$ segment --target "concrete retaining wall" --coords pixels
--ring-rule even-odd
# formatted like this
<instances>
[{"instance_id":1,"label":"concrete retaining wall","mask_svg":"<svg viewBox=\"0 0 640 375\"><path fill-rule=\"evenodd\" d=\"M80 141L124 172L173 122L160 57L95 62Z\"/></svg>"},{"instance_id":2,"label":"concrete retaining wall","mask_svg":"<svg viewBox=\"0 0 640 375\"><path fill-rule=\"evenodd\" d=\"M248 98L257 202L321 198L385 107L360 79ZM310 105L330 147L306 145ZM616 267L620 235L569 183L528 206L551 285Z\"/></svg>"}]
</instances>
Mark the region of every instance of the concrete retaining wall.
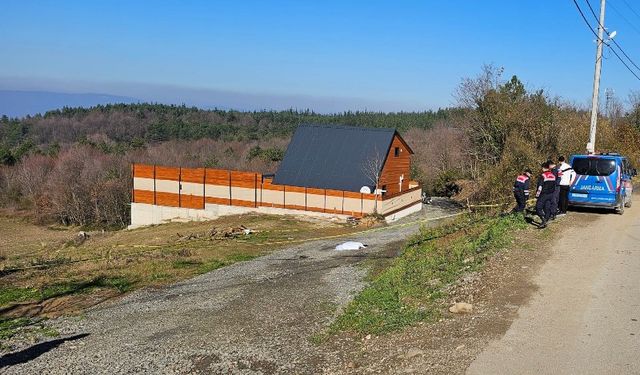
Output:
<instances>
[{"instance_id":1,"label":"concrete retaining wall","mask_svg":"<svg viewBox=\"0 0 640 375\"><path fill-rule=\"evenodd\" d=\"M206 204L204 210L175 207L162 206L140 203L131 203L131 214L132 224L127 228L132 229L145 226L176 222L201 221L212 220L224 216L245 214L253 212L274 215L302 215L312 217L323 218L329 220L334 218L345 222L349 215L331 214L316 212L267 207L263 206L258 208L212 204Z\"/></svg>"}]
</instances>

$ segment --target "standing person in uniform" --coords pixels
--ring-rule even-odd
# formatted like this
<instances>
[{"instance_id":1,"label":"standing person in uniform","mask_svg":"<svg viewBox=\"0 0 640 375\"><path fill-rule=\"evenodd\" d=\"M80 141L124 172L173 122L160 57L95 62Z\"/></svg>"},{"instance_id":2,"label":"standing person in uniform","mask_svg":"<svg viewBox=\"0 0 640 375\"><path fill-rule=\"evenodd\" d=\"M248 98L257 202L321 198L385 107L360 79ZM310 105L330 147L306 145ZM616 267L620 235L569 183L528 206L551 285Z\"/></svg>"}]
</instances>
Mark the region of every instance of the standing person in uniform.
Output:
<instances>
[{"instance_id":1,"label":"standing person in uniform","mask_svg":"<svg viewBox=\"0 0 640 375\"><path fill-rule=\"evenodd\" d=\"M559 184L560 188L559 201L559 211L558 216L562 216L566 215L568 207L568 198L571 185L575 182L576 174L572 167L566 162L564 156L559 156L558 160L560 163L559 167L560 175L560 180Z\"/></svg>"},{"instance_id":2,"label":"standing person in uniform","mask_svg":"<svg viewBox=\"0 0 640 375\"><path fill-rule=\"evenodd\" d=\"M546 228L548 222L551 216L551 212L553 197L556 186L556 176L550 171L550 162L545 162L542 166L542 172L538 179L536 194L537 199L536 206L536 213L541 219L540 229Z\"/></svg>"},{"instance_id":3,"label":"standing person in uniform","mask_svg":"<svg viewBox=\"0 0 640 375\"><path fill-rule=\"evenodd\" d=\"M530 187L530 178L532 173L530 169L526 169L523 174L522 174L517 177L513 187L514 196L516 201L516 207L511 212L517 213L524 212L529 195Z\"/></svg>"},{"instance_id":4,"label":"standing person in uniform","mask_svg":"<svg viewBox=\"0 0 640 375\"><path fill-rule=\"evenodd\" d=\"M552 159L548 160L549 166L550 171L554 174L556 181L555 189L554 189L552 202L551 203L551 209L550 207L551 213L550 220L555 220L559 209L560 184L560 180L562 176L562 173L556 165Z\"/></svg>"}]
</instances>

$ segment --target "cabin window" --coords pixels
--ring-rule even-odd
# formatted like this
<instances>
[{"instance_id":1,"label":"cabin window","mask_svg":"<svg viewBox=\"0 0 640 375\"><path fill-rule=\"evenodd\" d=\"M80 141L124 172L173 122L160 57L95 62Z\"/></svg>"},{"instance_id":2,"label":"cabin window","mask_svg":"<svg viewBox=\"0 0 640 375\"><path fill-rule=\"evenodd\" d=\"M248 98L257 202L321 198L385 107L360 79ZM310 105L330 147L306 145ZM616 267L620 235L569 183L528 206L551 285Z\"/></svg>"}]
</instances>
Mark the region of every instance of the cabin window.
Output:
<instances>
[{"instance_id":1,"label":"cabin window","mask_svg":"<svg viewBox=\"0 0 640 375\"><path fill-rule=\"evenodd\" d=\"M381 195L384 196L386 195L387 187L387 185L383 185L381 191Z\"/></svg>"},{"instance_id":2,"label":"cabin window","mask_svg":"<svg viewBox=\"0 0 640 375\"><path fill-rule=\"evenodd\" d=\"M399 157L400 153L400 149L399 147L395 147L394 151L394 155L395 157Z\"/></svg>"}]
</instances>

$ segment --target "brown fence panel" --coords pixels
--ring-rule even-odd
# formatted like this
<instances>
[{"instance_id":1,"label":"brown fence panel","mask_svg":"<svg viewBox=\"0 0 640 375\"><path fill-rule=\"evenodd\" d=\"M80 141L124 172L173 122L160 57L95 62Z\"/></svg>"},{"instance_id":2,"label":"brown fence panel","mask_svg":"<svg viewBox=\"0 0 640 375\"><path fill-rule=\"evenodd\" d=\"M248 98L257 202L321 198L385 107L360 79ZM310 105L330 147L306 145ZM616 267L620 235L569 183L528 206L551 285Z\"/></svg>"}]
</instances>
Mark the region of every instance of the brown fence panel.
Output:
<instances>
[{"instance_id":1,"label":"brown fence panel","mask_svg":"<svg viewBox=\"0 0 640 375\"><path fill-rule=\"evenodd\" d=\"M358 192L354 192L344 191L344 197L347 198L361 199L362 198L362 194Z\"/></svg>"},{"instance_id":2,"label":"brown fence panel","mask_svg":"<svg viewBox=\"0 0 640 375\"><path fill-rule=\"evenodd\" d=\"M305 193L305 189L306 190L304 187L300 187L294 186L286 185L286 191L287 193L291 192L300 193Z\"/></svg>"},{"instance_id":3,"label":"brown fence panel","mask_svg":"<svg viewBox=\"0 0 640 375\"><path fill-rule=\"evenodd\" d=\"M134 190L133 198L134 196L133 202L136 203L154 204L154 193L153 191L143 190Z\"/></svg>"},{"instance_id":4,"label":"brown fence panel","mask_svg":"<svg viewBox=\"0 0 640 375\"><path fill-rule=\"evenodd\" d=\"M324 189L310 188L306 188L307 194L320 195L324 196L325 195L325 191Z\"/></svg>"},{"instance_id":5,"label":"brown fence panel","mask_svg":"<svg viewBox=\"0 0 640 375\"><path fill-rule=\"evenodd\" d=\"M180 168L176 167L172 167L156 166L156 170L155 177L158 180L164 180L179 181L180 175Z\"/></svg>"},{"instance_id":6,"label":"brown fence panel","mask_svg":"<svg viewBox=\"0 0 640 375\"><path fill-rule=\"evenodd\" d=\"M231 171L231 185L234 187L252 188L252 189L256 188L256 173L246 172Z\"/></svg>"},{"instance_id":7,"label":"brown fence panel","mask_svg":"<svg viewBox=\"0 0 640 375\"><path fill-rule=\"evenodd\" d=\"M340 190L335 190L327 189L326 191L326 195L329 196L338 197L342 198L344 192Z\"/></svg>"},{"instance_id":8,"label":"brown fence panel","mask_svg":"<svg viewBox=\"0 0 640 375\"><path fill-rule=\"evenodd\" d=\"M204 168L182 168L181 173L181 181L184 182L203 183L204 179Z\"/></svg>"},{"instance_id":9,"label":"brown fence panel","mask_svg":"<svg viewBox=\"0 0 640 375\"><path fill-rule=\"evenodd\" d=\"M206 197L205 199L206 203L211 204L225 205L229 205L229 198L210 197Z\"/></svg>"},{"instance_id":10,"label":"brown fence panel","mask_svg":"<svg viewBox=\"0 0 640 375\"><path fill-rule=\"evenodd\" d=\"M157 205L174 207L180 207L180 198L179 194L170 193L162 192L156 192L156 203Z\"/></svg>"},{"instance_id":11,"label":"brown fence panel","mask_svg":"<svg viewBox=\"0 0 640 375\"><path fill-rule=\"evenodd\" d=\"M363 208L377 197L373 194L366 194L337 190L308 188L273 184L271 178L265 178L259 173L203 168L184 168L148 165L144 164L132 164L133 176L141 178L155 178L158 184L161 180L170 181L176 181L181 183L180 190L172 193L157 191L154 198L154 191L134 189L132 202L198 209L204 209L205 203L230 205L246 207L264 206L338 214L350 214L355 215L362 214ZM216 185L229 190L229 195L225 197L206 197L207 189L206 185ZM191 183L202 184L202 192L193 185L184 186L183 183ZM402 195L419 188L402 191ZM399 194L384 197L385 201ZM384 200L378 196L378 200ZM359 204L353 200L359 200Z\"/></svg>"},{"instance_id":12,"label":"brown fence panel","mask_svg":"<svg viewBox=\"0 0 640 375\"><path fill-rule=\"evenodd\" d=\"M154 166L152 165L140 164L133 164L133 175L134 177L145 178L154 178Z\"/></svg>"},{"instance_id":13,"label":"brown fence panel","mask_svg":"<svg viewBox=\"0 0 640 375\"><path fill-rule=\"evenodd\" d=\"M236 199L232 199L231 201L232 203L230 204L234 206L249 207L255 207L256 205L257 204L253 201L251 201Z\"/></svg>"},{"instance_id":14,"label":"brown fence panel","mask_svg":"<svg viewBox=\"0 0 640 375\"><path fill-rule=\"evenodd\" d=\"M218 185L229 186L230 180L229 182L230 172L227 170L212 169L206 168L206 179L205 183L208 184Z\"/></svg>"},{"instance_id":15,"label":"brown fence panel","mask_svg":"<svg viewBox=\"0 0 640 375\"><path fill-rule=\"evenodd\" d=\"M280 191L284 191L284 185L276 185L272 183L272 179L264 179L262 186L263 189Z\"/></svg>"},{"instance_id":16,"label":"brown fence panel","mask_svg":"<svg viewBox=\"0 0 640 375\"><path fill-rule=\"evenodd\" d=\"M186 208L197 209L204 209L204 201L202 196L190 195L184 195L184 194L180 196L180 207Z\"/></svg>"}]
</instances>

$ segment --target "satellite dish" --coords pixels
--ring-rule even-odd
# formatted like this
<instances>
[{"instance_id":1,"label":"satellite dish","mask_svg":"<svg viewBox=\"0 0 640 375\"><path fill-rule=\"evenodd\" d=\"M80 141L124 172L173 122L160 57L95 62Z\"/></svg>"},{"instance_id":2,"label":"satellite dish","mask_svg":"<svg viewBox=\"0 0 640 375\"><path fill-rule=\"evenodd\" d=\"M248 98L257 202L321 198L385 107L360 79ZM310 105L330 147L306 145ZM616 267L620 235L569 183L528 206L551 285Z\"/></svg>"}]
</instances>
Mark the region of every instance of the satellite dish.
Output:
<instances>
[{"instance_id":1,"label":"satellite dish","mask_svg":"<svg viewBox=\"0 0 640 375\"><path fill-rule=\"evenodd\" d=\"M371 188L368 186L363 186L362 188L361 186L360 193L367 194L371 194Z\"/></svg>"}]
</instances>

